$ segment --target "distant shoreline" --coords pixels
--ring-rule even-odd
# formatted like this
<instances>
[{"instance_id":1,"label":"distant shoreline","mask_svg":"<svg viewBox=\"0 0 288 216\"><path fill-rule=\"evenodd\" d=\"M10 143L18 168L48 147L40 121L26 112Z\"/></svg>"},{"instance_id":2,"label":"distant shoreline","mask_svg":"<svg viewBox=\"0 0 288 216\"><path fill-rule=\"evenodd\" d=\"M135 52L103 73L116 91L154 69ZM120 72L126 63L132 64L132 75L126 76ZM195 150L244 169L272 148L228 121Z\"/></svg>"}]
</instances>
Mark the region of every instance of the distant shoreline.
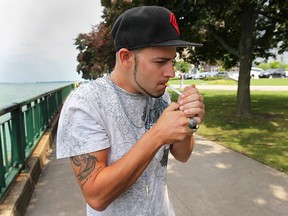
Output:
<instances>
[{"instance_id":1,"label":"distant shoreline","mask_svg":"<svg viewBox=\"0 0 288 216\"><path fill-rule=\"evenodd\" d=\"M21 103L26 100L36 97L40 95L54 90L60 88L64 86L70 85L77 82L78 81L58 81L54 82L52 81L49 81L45 82L32 82L6 83L8 82L4 83L5 82L0 83L0 109L13 105L15 103Z\"/></svg>"},{"instance_id":2,"label":"distant shoreline","mask_svg":"<svg viewBox=\"0 0 288 216\"><path fill-rule=\"evenodd\" d=\"M70 83L79 82L83 82L81 81L36 81L34 82L0 82L0 84L29 84L44 83Z\"/></svg>"}]
</instances>

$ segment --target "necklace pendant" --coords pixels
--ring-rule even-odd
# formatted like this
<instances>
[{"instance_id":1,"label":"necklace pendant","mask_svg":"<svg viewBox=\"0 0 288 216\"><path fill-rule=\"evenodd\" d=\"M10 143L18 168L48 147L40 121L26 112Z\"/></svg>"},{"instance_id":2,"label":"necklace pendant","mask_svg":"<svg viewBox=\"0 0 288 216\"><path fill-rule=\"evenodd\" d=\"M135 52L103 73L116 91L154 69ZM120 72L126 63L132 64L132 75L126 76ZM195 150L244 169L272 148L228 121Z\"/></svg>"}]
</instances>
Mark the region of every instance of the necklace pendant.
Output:
<instances>
[{"instance_id":1,"label":"necklace pendant","mask_svg":"<svg viewBox=\"0 0 288 216\"><path fill-rule=\"evenodd\" d=\"M145 186L146 190L146 196L150 195L149 194L149 186L147 185Z\"/></svg>"}]
</instances>

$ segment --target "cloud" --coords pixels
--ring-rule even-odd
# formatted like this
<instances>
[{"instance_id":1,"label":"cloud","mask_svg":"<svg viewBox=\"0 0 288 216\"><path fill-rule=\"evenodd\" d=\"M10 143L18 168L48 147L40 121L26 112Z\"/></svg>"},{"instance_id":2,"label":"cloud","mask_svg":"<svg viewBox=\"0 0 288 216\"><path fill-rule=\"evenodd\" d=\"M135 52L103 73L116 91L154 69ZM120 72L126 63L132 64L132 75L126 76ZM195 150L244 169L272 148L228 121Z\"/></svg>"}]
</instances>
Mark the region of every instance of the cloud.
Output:
<instances>
[{"instance_id":1,"label":"cloud","mask_svg":"<svg viewBox=\"0 0 288 216\"><path fill-rule=\"evenodd\" d=\"M102 12L100 1L90 0L78 1L80 0L43 0L39 1L35 0L18 1L12 0L0 0L0 27L1 31L0 40L0 82L43 81L56 80L58 77L64 80L81 79L76 70L76 59L77 53L76 48L73 44L75 39L79 33L90 32L91 26L100 23Z\"/></svg>"}]
</instances>

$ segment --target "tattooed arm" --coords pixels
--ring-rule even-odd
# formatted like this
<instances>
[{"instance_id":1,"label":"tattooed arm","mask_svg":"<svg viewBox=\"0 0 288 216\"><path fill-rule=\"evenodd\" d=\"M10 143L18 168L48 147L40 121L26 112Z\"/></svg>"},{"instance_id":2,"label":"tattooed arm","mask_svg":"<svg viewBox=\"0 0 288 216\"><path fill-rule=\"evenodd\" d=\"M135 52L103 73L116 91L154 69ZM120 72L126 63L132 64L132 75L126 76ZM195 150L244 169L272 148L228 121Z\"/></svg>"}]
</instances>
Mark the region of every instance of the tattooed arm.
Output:
<instances>
[{"instance_id":1,"label":"tattooed arm","mask_svg":"<svg viewBox=\"0 0 288 216\"><path fill-rule=\"evenodd\" d=\"M71 157L71 164L74 172L82 191L83 195L90 207L98 211L102 211L106 209L111 202L112 202L135 183L147 167L160 147L168 143L176 143L186 138L188 129L187 124L187 118L183 112L178 110L180 105L172 102L163 112L154 126L144 134L130 150L121 158L108 166L107 165L108 156L110 149L94 152L88 154Z\"/></svg>"},{"instance_id":2,"label":"tattooed arm","mask_svg":"<svg viewBox=\"0 0 288 216\"><path fill-rule=\"evenodd\" d=\"M96 172L101 169L101 166L98 165L99 164L99 160L94 156L89 154L83 154L85 155L75 156L70 158L71 160L72 165L74 168L74 170L78 168L76 176L81 187L82 189L84 185L93 173L94 172Z\"/></svg>"},{"instance_id":3,"label":"tattooed arm","mask_svg":"<svg viewBox=\"0 0 288 216\"><path fill-rule=\"evenodd\" d=\"M95 192L93 189L93 184L94 184L97 177L102 170L106 167L106 163L109 150L102 150L104 151L100 151L81 155L70 157L70 160L73 171L77 179L77 181L82 191L83 195L87 202L92 208L94 204L90 201L95 198L93 198Z\"/></svg>"},{"instance_id":4,"label":"tattooed arm","mask_svg":"<svg viewBox=\"0 0 288 216\"><path fill-rule=\"evenodd\" d=\"M125 156L107 167L107 160L109 152L109 149L76 156L70 157L71 165L83 195L90 207L98 211L102 211L106 209L111 202L112 202L136 182L148 165L157 151L158 147L154 147L147 151L147 144L149 137L143 138L137 143L138 145L131 149Z\"/></svg>"}]
</instances>

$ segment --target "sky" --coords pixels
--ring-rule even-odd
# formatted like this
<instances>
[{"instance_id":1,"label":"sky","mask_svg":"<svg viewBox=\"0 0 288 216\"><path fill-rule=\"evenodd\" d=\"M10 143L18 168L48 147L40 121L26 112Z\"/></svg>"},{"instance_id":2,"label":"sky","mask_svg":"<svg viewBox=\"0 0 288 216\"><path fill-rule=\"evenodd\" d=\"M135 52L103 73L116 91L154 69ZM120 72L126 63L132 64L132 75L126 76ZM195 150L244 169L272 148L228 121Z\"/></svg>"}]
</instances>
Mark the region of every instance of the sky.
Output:
<instances>
[{"instance_id":1,"label":"sky","mask_svg":"<svg viewBox=\"0 0 288 216\"><path fill-rule=\"evenodd\" d=\"M102 8L99 0L8 0L0 0L0 82L29 82L62 81L82 81L81 76L77 73L76 68L78 63L76 59L78 52L74 43L74 39L81 33L87 33L91 31L91 27L100 23L102 19Z\"/></svg>"},{"instance_id":2,"label":"sky","mask_svg":"<svg viewBox=\"0 0 288 216\"><path fill-rule=\"evenodd\" d=\"M0 0L0 82L34 82L57 81L82 81L81 75L77 73L76 68L78 63L76 59L78 52L74 43L74 39L81 33L87 33L91 31L91 27L100 23L103 9L100 4L100 0L9 0ZM288 54L284 54L284 62L288 64Z\"/></svg>"}]
</instances>

